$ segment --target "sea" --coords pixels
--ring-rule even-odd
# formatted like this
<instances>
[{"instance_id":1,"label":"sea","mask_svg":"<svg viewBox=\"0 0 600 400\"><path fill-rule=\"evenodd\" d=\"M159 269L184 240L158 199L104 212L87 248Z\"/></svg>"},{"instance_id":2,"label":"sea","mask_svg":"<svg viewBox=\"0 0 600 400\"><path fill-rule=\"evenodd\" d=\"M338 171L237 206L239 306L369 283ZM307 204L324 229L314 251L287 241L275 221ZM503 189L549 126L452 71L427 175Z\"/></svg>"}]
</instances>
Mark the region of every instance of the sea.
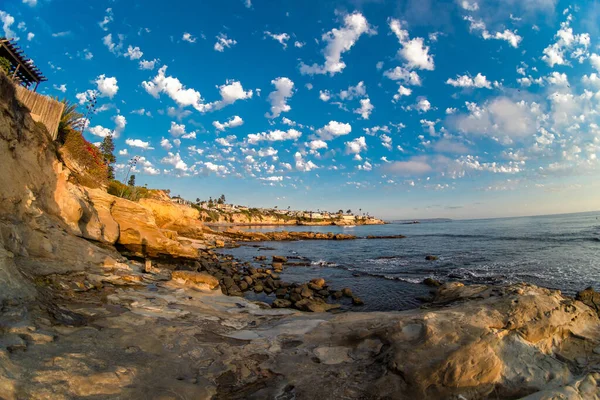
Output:
<instances>
[{"instance_id":1,"label":"sea","mask_svg":"<svg viewBox=\"0 0 600 400\"><path fill-rule=\"evenodd\" d=\"M284 230L344 233L355 235L361 239L347 241L309 240L304 241L251 243L222 251L256 266L260 264L252 259L256 256L284 255L292 261L303 265L286 267L280 277L285 281L302 283L316 277L323 277L331 287L338 289L348 287L365 302L364 306L352 307L345 303L345 309L352 311L384 311L408 309L420 305L419 297L428 295L430 288L421 283L428 277L444 282L459 281L468 284L503 284L523 282L560 290L569 296L590 286L600 289L600 212L493 219L461 220L434 220L411 224L398 222L381 225L341 227L337 226L272 226L246 227L252 231L271 231ZM248 292L247 297L263 301L272 301L273 297ZM405 239L367 239L362 237L404 235ZM427 254L439 257L434 261L426 261Z\"/></svg>"}]
</instances>

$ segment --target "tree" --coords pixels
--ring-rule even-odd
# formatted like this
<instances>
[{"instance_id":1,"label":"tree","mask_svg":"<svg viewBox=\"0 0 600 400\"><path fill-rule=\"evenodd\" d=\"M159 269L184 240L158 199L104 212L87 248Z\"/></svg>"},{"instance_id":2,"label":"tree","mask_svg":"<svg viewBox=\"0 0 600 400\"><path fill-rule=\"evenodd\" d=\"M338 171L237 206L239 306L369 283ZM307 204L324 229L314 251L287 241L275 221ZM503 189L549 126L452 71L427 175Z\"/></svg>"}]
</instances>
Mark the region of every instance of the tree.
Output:
<instances>
[{"instance_id":1,"label":"tree","mask_svg":"<svg viewBox=\"0 0 600 400\"><path fill-rule=\"evenodd\" d=\"M72 103L66 98L61 100L56 96L55 100L60 101L64 106L59 123L58 130L58 141L62 144L64 144L67 135L69 131L73 131L78 129L79 125L82 121L83 116L84 115L77 111L78 104Z\"/></svg>"},{"instance_id":2,"label":"tree","mask_svg":"<svg viewBox=\"0 0 600 400\"><path fill-rule=\"evenodd\" d=\"M110 134L105 137L101 143L100 147L100 151L102 155L104 163L107 165L108 177L110 180L114 179L114 169L112 165L116 162L116 158L114 155L114 151L115 147L113 139L112 134Z\"/></svg>"},{"instance_id":3,"label":"tree","mask_svg":"<svg viewBox=\"0 0 600 400\"><path fill-rule=\"evenodd\" d=\"M217 201L218 204L224 204L226 203L226 199L224 194L222 194Z\"/></svg>"},{"instance_id":4,"label":"tree","mask_svg":"<svg viewBox=\"0 0 600 400\"><path fill-rule=\"evenodd\" d=\"M352 210L350 209L349 209L345 212L348 214L352 214Z\"/></svg>"},{"instance_id":5,"label":"tree","mask_svg":"<svg viewBox=\"0 0 600 400\"><path fill-rule=\"evenodd\" d=\"M196 204L200 204L201 202L202 201L198 198L196 198Z\"/></svg>"},{"instance_id":6,"label":"tree","mask_svg":"<svg viewBox=\"0 0 600 400\"><path fill-rule=\"evenodd\" d=\"M128 186L130 186L134 187L135 185L135 178L136 178L134 174L132 174L129 179L128 184Z\"/></svg>"},{"instance_id":7,"label":"tree","mask_svg":"<svg viewBox=\"0 0 600 400\"><path fill-rule=\"evenodd\" d=\"M338 214L343 214L343 210L341 208L339 211L338 209Z\"/></svg>"}]
</instances>

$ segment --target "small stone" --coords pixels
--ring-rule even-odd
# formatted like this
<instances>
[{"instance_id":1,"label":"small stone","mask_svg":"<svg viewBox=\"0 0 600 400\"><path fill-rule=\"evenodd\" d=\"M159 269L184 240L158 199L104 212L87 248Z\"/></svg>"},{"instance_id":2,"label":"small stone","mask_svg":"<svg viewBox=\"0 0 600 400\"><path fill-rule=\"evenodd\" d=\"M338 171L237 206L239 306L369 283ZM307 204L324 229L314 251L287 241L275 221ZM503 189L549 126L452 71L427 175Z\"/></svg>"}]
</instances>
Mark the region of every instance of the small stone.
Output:
<instances>
[{"instance_id":1,"label":"small stone","mask_svg":"<svg viewBox=\"0 0 600 400\"><path fill-rule=\"evenodd\" d=\"M353 305L360 306L364 305L364 302L358 297L356 296L352 298Z\"/></svg>"},{"instance_id":2,"label":"small stone","mask_svg":"<svg viewBox=\"0 0 600 400\"><path fill-rule=\"evenodd\" d=\"M254 286L254 290L257 294L258 293L262 292L264 288L263 287L261 284L258 284Z\"/></svg>"},{"instance_id":3,"label":"small stone","mask_svg":"<svg viewBox=\"0 0 600 400\"><path fill-rule=\"evenodd\" d=\"M244 276L243 280L247 283L248 286L252 285L253 281L253 279L249 276Z\"/></svg>"},{"instance_id":4,"label":"small stone","mask_svg":"<svg viewBox=\"0 0 600 400\"><path fill-rule=\"evenodd\" d=\"M272 257L272 261L275 262L282 263L286 263L288 261L286 257L282 256L275 255L273 256Z\"/></svg>"},{"instance_id":5,"label":"small stone","mask_svg":"<svg viewBox=\"0 0 600 400\"><path fill-rule=\"evenodd\" d=\"M438 257L433 255L427 255L425 258L425 260L429 261L433 261L438 260Z\"/></svg>"},{"instance_id":6,"label":"small stone","mask_svg":"<svg viewBox=\"0 0 600 400\"><path fill-rule=\"evenodd\" d=\"M332 297L336 299L339 299L343 297L343 292L341 291L335 291L331 294L331 298Z\"/></svg>"},{"instance_id":7,"label":"small stone","mask_svg":"<svg viewBox=\"0 0 600 400\"><path fill-rule=\"evenodd\" d=\"M439 281L435 279L429 277L424 279L423 284L424 284L431 287L438 287L442 285L443 284Z\"/></svg>"},{"instance_id":8,"label":"small stone","mask_svg":"<svg viewBox=\"0 0 600 400\"><path fill-rule=\"evenodd\" d=\"M325 284L325 280L322 278L317 278L313 279L309 282L320 288L322 288Z\"/></svg>"},{"instance_id":9,"label":"small stone","mask_svg":"<svg viewBox=\"0 0 600 400\"><path fill-rule=\"evenodd\" d=\"M235 281L230 277L227 277L227 276L223 278L223 285L228 289L234 285L235 285Z\"/></svg>"},{"instance_id":10,"label":"small stone","mask_svg":"<svg viewBox=\"0 0 600 400\"><path fill-rule=\"evenodd\" d=\"M277 298L284 298L287 294L287 290L282 288L278 289L277 289L275 293Z\"/></svg>"},{"instance_id":11,"label":"small stone","mask_svg":"<svg viewBox=\"0 0 600 400\"><path fill-rule=\"evenodd\" d=\"M243 291L247 290L249 286L248 285L245 281L241 281L243 282L240 282L238 286L239 286L239 288Z\"/></svg>"},{"instance_id":12,"label":"small stone","mask_svg":"<svg viewBox=\"0 0 600 400\"><path fill-rule=\"evenodd\" d=\"M344 296L349 297L353 297L353 294L351 289L349 288L343 288L342 291L341 291Z\"/></svg>"}]
</instances>

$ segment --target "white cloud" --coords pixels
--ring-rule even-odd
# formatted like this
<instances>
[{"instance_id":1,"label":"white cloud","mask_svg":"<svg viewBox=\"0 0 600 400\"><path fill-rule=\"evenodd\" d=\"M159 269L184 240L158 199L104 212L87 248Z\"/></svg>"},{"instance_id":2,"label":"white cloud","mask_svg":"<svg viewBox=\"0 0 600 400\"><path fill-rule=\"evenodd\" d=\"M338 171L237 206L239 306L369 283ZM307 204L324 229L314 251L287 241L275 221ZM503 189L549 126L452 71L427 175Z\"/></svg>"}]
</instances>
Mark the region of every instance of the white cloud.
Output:
<instances>
[{"instance_id":1,"label":"white cloud","mask_svg":"<svg viewBox=\"0 0 600 400\"><path fill-rule=\"evenodd\" d=\"M233 145L231 142L231 141L236 139L236 137L235 135L231 135L224 138L220 137L220 138L215 139L215 142L225 147L233 147Z\"/></svg>"},{"instance_id":2,"label":"white cloud","mask_svg":"<svg viewBox=\"0 0 600 400\"><path fill-rule=\"evenodd\" d=\"M551 85L560 86L568 86L569 84L567 76L565 73L559 73L555 71L549 75L546 79Z\"/></svg>"},{"instance_id":3,"label":"white cloud","mask_svg":"<svg viewBox=\"0 0 600 400\"><path fill-rule=\"evenodd\" d=\"M431 171L432 169L425 156L418 156L410 159L406 161L398 161L387 164L384 168L385 171L392 174L407 176L418 175L422 175L427 173Z\"/></svg>"},{"instance_id":4,"label":"white cloud","mask_svg":"<svg viewBox=\"0 0 600 400\"><path fill-rule=\"evenodd\" d=\"M365 161L365 163L363 165L359 165L358 164L357 169L365 171L371 171L372 169L372 164L367 161Z\"/></svg>"},{"instance_id":5,"label":"white cloud","mask_svg":"<svg viewBox=\"0 0 600 400\"><path fill-rule=\"evenodd\" d=\"M97 97L98 94L96 90L88 90L86 91L81 93L77 93L75 97L78 99L80 105L82 105L94 97Z\"/></svg>"},{"instance_id":6,"label":"white cloud","mask_svg":"<svg viewBox=\"0 0 600 400\"><path fill-rule=\"evenodd\" d=\"M256 134L250 134L247 136L249 144L255 144L261 141L268 141L272 142L275 141L296 140L303 134L297 130L292 128L286 131L278 130L269 131Z\"/></svg>"},{"instance_id":7,"label":"white cloud","mask_svg":"<svg viewBox=\"0 0 600 400\"><path fill-rule=\"evenodd\" d=\"M475 11L479 10L479 6L477 2L469 3L469 1L465 0L463 0L461 4L462 8L468 11Z\"/></svg>"},{"instance_id":8,"label":"white cloud","mask_svg":"<svg viewBox=\"0 0 600 400\"><path fill-rule=\"evenodd\" d=\"M291 110L291 108L287 103L287 101L293 94L294 83L287 77L279 77L270 82L275 86L275 91L271 92L268 97L269 101L271 104L271 113L266 113L265 116L271 119L276 118L283 112L287 112Z\"/></svg>"},{"instance_id":9,"label":"white cloud","mask_svg":"<svg viewBox=\"0 0 600 400\"><path fill-rule=\"evenodd\" d=\"M414 106L417 111L422 112L428 112L431 108L431 103L425 98L420 98L415 106Z\"/></svg>"},{"instance_id":10,"label":"white cloud","mask_svg":"<svg viewBox=\"0 0 600 400\"><path fill-rule=\"evenodd\" d=\"M117 115L112 118L112 119L115 124L115 137L118 137L121 132L125 129L127 123L126 118L122 115Z\"/></svg>"},{"instance_id":11,"label":"white cloud","mask_svg":"<svg viewBox=\"0 0 600 400\"><path fill-rule=\"evenodd\" d=\"M335 121L331 121L323 127L316 130L316 135L323 140L331 140L337 137L345 135L351 133L352 129L351 125L347 123L342 123Z\"/></svg>"},{"instance_id":12,"label":"white cloud","mask_svg":"<svg viewBox=\"0 0 600 400\"><path fill-rule=\"evenodd\" d=\"M341 55L352 48L361 35L366 34L372 35L376 33L369 25L366 19L361 13L355 12L344 17L344 26L340 28L335 28L328 32L322 35L322 41L328 43L323 51L325 57L325 61L324 65L313 64L312 66L307 65L302 62L300 65L300 72L303 74L328 74L333 75L342 71L347 66L341 59Z\"/></svg>"},{"instance_id":13,"label":"white cloud","mask_svg":"<svg viewBox=\"0 0 600 400\"><path fill-rule=\"evenodd\" d=\"M496 40L503 40L508 42L512 47L517 48L521 41L522 41L522 37L517 34L517 31L511 31L506 29L502 32L491 33L487 30L486 25L482 20L476 20L471 16L465 16L464 19L470 22L469 30L471 32L475 31L480 33L482 38L485 40L495 39Z\"/></svg>"},{"instance_id":14,"label":"white cloud","mask_svg":"<svg viewBox=\"0 0 600 400\"><path fill-rule=\"evenodd\" d=\"M283 180L283 176L273 176L264 178L266 177L258 178L261 180L273 182L280 182Z\"/></svg>"},{"instance_id":15,"label":"white cloud","mask_svg":"<svg viewBox=\"0 0 600 400\"><path fill-rule=\"evenodd\" d=\"M113 134L113 130L97 125L98 126L90 127L88 130L90 133L96 136L104 138L105 137Z\"/></svg>"},{"instance_id":16,"label":"white cloud","mask_svg":"<svg viewBox=\"0 0 600 400\"><path fill-rule=\"evenodd\" d=\"M244 100L252 98L253 94L252 90L245 91L242 85L239 81L227 80L225 84L218 87L221 100L210 103L203 106L200 111L207 112L221 109L232 104L238 100Z\"/></svg>"},{"instance_id":17,"label":"white cloud","mask_svg":"<svg viewBox=\"0 0 600 400\"><path fill-rule=\"evenodd\" d=\"M23 0L22 2L25 4L29 5L31 7L35 7L37 4L37 0Z\"/></svg>"},{"instance_id":18,"label":"white cloud","mask_svg":"<svg viewBox=\"0 0 600 400\"><path fill-rule=\"evenodd\" d=\"M180 171L186 171L188 170L188 166L182 159L179 153L175 153L169 152L167 156L161 159L161 163L171 165L176 169Z\"/></svg>"},{"instance_id":19,"label":"white cloud","mask_svg":"<svg viewBox=\"0 0 600 400\"><path fill-rule=\"evenodd\" d=\"M141 51L139 47L134 47L130 45L129 45L126 53L124 53L124 56L131 59L131 60L135 60L139 59L143 56L143 52Z\"/></svg>"},{"instance_id":20,"label":"white cloud","mask_svg":"<svg viewBox=\"0 0 600 400\"><path fill-rule=\"evenodd\" d=\"M302 156L301 152L296 152L294 156L296 169L303 172L307 172L318 168L317 164L316 166L312 161L305 161Z\"/></svg>"},{"instance_id":21,"label":"white cloud","mask_svg":"<svg viewBox=\"0 0 600 400\"><path fill-rule=\"evenodd\" d=\"M146 142L139 139L127 139L125 143L131 147L134 147L144 149L152 149L149 142Z\"/></svg>"},{"instance_id":22,"label":"white cloud","mask_svg":"<svg viewBox=\"0 0 600 400\"><path fill-rule=\"evenodd\" d=\"M187 32L185 32L182 37L182 40L191 43L195 43L197 40L198 39L191 34Z\"/></svg>"},{"instance_id":23,"label":"white cloud","mask_svg":"<svg viewBox=\"0 0 600 400\"><path fill-rule=\"evenodd\" d=\"M233 45L237 44L237 41L233 39L229 39L227 35L227 34L220 33L217 37L216 36L217 41L214 45L214 50L218 51L219 52L224 52L225 48L231 48Z\"/></svg>"},{"instance_id":24,"label":"white cloud","mask_svg":"<svg viewBox=\"0 0 600 400\"><path fill-rule=\"evenodd\" d=\"M98 76L95 82L97 86L97 89L101 97L108 97L112 99L117 92L119 88L117 84L117 79L114 77L107 77L103 74Z\"/></svg>"},{"instance_id":25,"label":"white cloud","mask_svg":"<svg viewBox=\"0 0 600 400\"><path fill-rule=\"evenodd\" d=\"M329 91L326 90L322 91L320 89L319 93L319 97L322 101L326 102L330 100L331 99L331 95Z\"/></svg>"},{"instance_id":26,"label":"white cloud","mask_svg":"<svg viewBox=\"0 0 600 400\"><path fill-rule=\"evenodd\" d=\"M119 55L120 52L123 47L123 43L125 36L121 34L118 34L117 36L119 40L118 44L114 42L113 41L112 33L111 35L110 33L103 37L103 43L108 49L111 53Z\"/></svg>"},{"instance_id":27,"label":"white cloud","mask_svg":"<svg viewBox=\"0 0 600 400\"><path fill-rule=\"evenodd\" d=\"M414 71L410 71L407 69L399 66L392 69L384 72L384 76L392 80L400 81L408 85L419 86L421 85L421 81L419 75Z\"/></svg>"},{"instance_id":28,"label":"white cloud","mask_svg":"<svg viewBox=\"0 0 600 400\"><path fill-rule=\"evenodd\" d=\"M106 31L108 29L107 25L111 22L113 21L113 15L112 8L107 8L106 10L106 14L108 14L104 17L103 21L100 22L99 25L102 29Z\"/></svg>"},{"instance_id":29,"label":"white cloud","mask_svg":"<svg viewBox=\"0 0 600 400\"><path fill-rule=\"evenodd\" d=\"M561 27L557 32L554 37L556 39L555 43L551 44L544 49L542 58L550 67L554 67L554 65L568 65L569 63L566 52L572 51L570 55L571 58L578 58L581 63L588 55L587 49L590 43L590 35L587 33L573 35L573 30L570 26L570 14L565 21L561 23Z\"/></svg>"},{"instance_id":30,"label":"white cloud","mask_svg":"<svg viewBox=\"0 0 600 400\"><path fill-rule=\"evenodd\" d=\"M236 115L228 120L227 122L221 123L218 121L213 121L212 125L219 131L223 131L228 128L232 128L237 127L243 125L244 122L242 118Z\"/></svg>"},{"instance_id":31,"label":"white cloud","mask_svg":"<svg viewBox=\"0 0 600 400\"><path fill-rule=\"evenodd\" d=\"M361 107L354 110L354 113L361 115L362 119L369 119L371 113L374 108L374 107L371 103L369 98L368 97L360 100Z\"/></svg>"},{"instance_id":32,"label":"white cloud","mask_svg":"<svg viewBox=\"0 0 600 400\"><path fill-rule=\"evenodd\" d=\"M429 46L424 46L424 39L419 37L412 39L410 39L408 31L402 29L401 22L396 19L391 19L389 23L390 28L394 33L398 39L402 47L399 51L398 55L405 60L406 66L410 69L414 69L435 70L433 56L429 54Z\"/></svg>"},{"instance_id":33,"label":"white cloud","mask_svg":"<svg viewBox=\"0 0 600 400\"><path fill-rule=\"evenodd\" d=\"M66 84L56 85L55 83L53 86L54 89L63 92L61 93L65 93L67 90Z\"/></svg>"},{"instance_id":34,"label":"white cloud","mask_svg":"<svg viewBox=\"0 0 600 400\"><path fill-rule=\"evenodd\" d=\"M398 91L393 97L393 102L395 102L399 101L402 96L409 96L412 94L412 90L409 88L404 87L403 85L399 85Z\"/></svg>"},{"instance_id":35,"label":"white cloud","mask_svg":"<svg viewBox=\"0 0 600 400\"><path fill-rule=\"evenodd\" d=\"M121 149L123 150L119 150L118 154L122 156L124 156L128 155L128 150L126 149Z\"/></svg>"},{"instance_id":36,"label":"white cloud","mask_svg":"<svg viewBox=\"0 0 600 400\"><path fill-rule=\"evenodd\" d=\"M327 149L328 147L327 143L325 141L318 139L317 140L313 140L307 143L307 146L312 150Z\"/></svg>"},{"instance_id":37,"label":"white cloud","mask_svg":"<svg viewBox=\"0 0 600 400\"><path fill-rule=\"evenodd\" d=\"M170 128L168 132L175 138L180 137L186 139L191 139L195 138L195 131L193 132L186 132L186 126L183 124L178 124L172 120Z\"/></svg>"},{"instance_id":38,"label":"white cloud","mask_svg":"<svg viewBox=\"0 0 600 400\"><path fill-rule=\"evenodd\" d=\"M139 69L144 70L152 70L154 69L156 64L158 61L158 59L155 59L151 60L140 60L139 63Z\"/></svg>"},{"instance_id":39,"label":"white cloud","mask_svg":"<svg viewBox=\"0 0 600 400\"><path fill-rule=\"evenodd\" d=\"M297 48L301 48L305 46L305 43L304 42L296 41L295 40L294 45Z\"/></svg>"},{"instance_id":40,"label":"white cloud","mask_svg":"<svg viewBox=\"0 0 600 400\"><path fill-rule=\"evenodd\" d=\"M268 31L263 32L269 37L270 37L280 43L283 47L285 50L287 47L287 42L290 38L290 35L286 33L276 34L272 33Z\"/></svg>"},{"instance_id":41,"label":"white cloud","mask_svg":"<svg viewBox=\"0 0 600 400\"><path fill-rule=\"evenodd\" d=\"M166 76L165 74L167 67L166 65L161 67L156 75L151 82L143 81L141 86L151 95L156 98L158 98L160 93L165 93L181 107L192 106L199 111L204 111L205 105L203 104L203 100L199 92L193 89L186 89L178 79L171 76Z\"/></svg>"},{"instance_id":42,"label":"white cloud","mask_svg":"<svg viewBox=\"0 0 600 400\"><path fill-rule=\"evenodd\" d=\"M351 141L345 142L346 148L346 152L349 154L358 154L362 151L367 149L366 141L364 136L361 136Z\"/></svg>"},{"instance_id":43,"label":"white cloud","mask_svg":"<svg viewBox=\"0 0 600 400\"><path fill-rule=\"evenodd\" d=\"M164 138L163 137L160 143L161 147L166 150L169 150L173 148L172 144L170 143L168 139Z\"/></svg>"},{"instance_id":44,"label":"white cloud","mask_svg":"<svg viewBox=\"0 0 600 400\"><path fill-rule=\"evenodd\" d=\"M449 107L451 108L446 108L445 112L448 116L449 115L453 114L457 112L457 108L453 108Z\"/></svg>"},{"instance_id":45,"label":"white cloud","mask_svg":"<svg viewBox=\"0 0 600 400\"><path fill-rule=\"evenodd\" d=\"M484 88L491 89L491 83L487 80L486 76L484 76L480 73L478 73L475 78L473 78L467 75L459 76L455 79L448 79L445 83L455 87L472 88L470 87L477 88Z\"/></svg>"},{"instance_id":46,"label":"white cloud","mask_svg":"<svg viewBox=\"0 0 600 400\"><path fill-rule=\"evenodd\" d=\"M17 40L18 40L18 37L15 32L11 30L11 26L15 21L14 17L4 11L0 10L0 22L2 22L3 32L4 30L4 36L7 38L13 38Z\"/></svg>"},{"instance_id":47,"label":"white cloud","mask_svg":"<svg viewBox=\"0 0 600 400\"><path fill-rule=\"evenodd\" d=\"M27 35L27 40L29 41L33 40L33 39L35 36L35 34L31 32L30 31Z\"/></svg>"},{"instance_id":48,"label":"white cloud","mask_svg":"<svg viewBox=\"0 0 600 400\"><path fill-rule=\"evenodd\" d=\"M363 81L361 81L355 86L349 86L347 90L342 90L339 94L339 98L342 100L351 100L355 98L356 97L361 97L366 96L366 88Z\"/></svg>"},{"instance_id":49,"label":"white cloud","mask_svg":"<svg viewBox=\"0 0 600 400\"><path fill-rule=\"evenodd\" d=\"M600 72L600 56L594 53L592 53L589 59L590 60L590 64L599 72Z\"/></svg>"},{"instance_id":50,"label":"white cloud","mask_svg":"<svg viewBox=\"0 0 600 400\"><path fill-rule=\"evenodd\" d=\"M505 97L497 97L482 107L472 103L467 103L470 113L469 115L461 115L455 120L457 128L463 132L478 135L484 135L496 137L520 138L534 134L536 130L536 117L527 103L523 102L516 103Z\"/></svg>"}]
</instances>

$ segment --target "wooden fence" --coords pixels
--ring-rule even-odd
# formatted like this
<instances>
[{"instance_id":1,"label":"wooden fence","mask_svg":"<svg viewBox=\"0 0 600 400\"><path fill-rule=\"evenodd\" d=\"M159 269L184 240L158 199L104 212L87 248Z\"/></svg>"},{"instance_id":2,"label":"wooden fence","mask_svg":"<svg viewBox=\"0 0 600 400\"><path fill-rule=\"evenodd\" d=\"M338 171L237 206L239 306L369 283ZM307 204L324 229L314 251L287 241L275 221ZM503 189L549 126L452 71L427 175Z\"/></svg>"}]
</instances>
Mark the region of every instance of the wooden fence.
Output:
<instances>
[{"instance_id":1,"label":"wooden fence","mask_svg":"<svg viewBox=\"0 0 600 400\"><path fill-rule=\"evenodd\" d=\"M53 140L56 140L58 132L58 128L62 113L64 108L64 104L49 97L33 92L22 86L18 85L16 87L16 94L19 101L29 108L32 117L35 121L43 123L48 130Z\"/></svg>"}]
</instances>

